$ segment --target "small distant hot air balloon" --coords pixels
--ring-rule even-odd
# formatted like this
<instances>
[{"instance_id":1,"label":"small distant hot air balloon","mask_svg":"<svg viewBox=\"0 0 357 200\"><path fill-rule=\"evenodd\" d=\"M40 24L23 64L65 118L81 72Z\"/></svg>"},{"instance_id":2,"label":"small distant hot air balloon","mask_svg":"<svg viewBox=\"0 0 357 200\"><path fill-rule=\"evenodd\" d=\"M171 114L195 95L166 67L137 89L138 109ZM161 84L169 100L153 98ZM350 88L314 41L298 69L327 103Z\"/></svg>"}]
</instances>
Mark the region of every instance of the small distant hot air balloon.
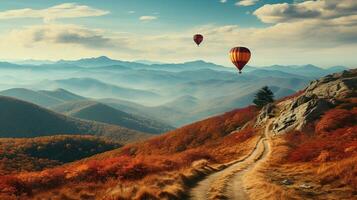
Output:
<instances>
[{"instance_id":1,"label":"small distant hot air balloon","mask_svg":"<svg viewBox=\"0 0 357 200\"><path fill-rule=\"evenodd\" d=\"M240 74L243 68L248 62L250 60L251 54L250 50L248 48L244 47L235 47L230 50L230 58L233 64L238 68Z\"/></svg>"},{"instance_id":2,"label":"small distant hot air balloon","mask_svg":"<svg viewBox=\"0 0 357 200\"><path fill-rule=\"evenodd\" d=\"M194 42L197 44L198 47L203 40L203 35L199 34L195 34L193 37Z\"/></svg>"}]
</instances>

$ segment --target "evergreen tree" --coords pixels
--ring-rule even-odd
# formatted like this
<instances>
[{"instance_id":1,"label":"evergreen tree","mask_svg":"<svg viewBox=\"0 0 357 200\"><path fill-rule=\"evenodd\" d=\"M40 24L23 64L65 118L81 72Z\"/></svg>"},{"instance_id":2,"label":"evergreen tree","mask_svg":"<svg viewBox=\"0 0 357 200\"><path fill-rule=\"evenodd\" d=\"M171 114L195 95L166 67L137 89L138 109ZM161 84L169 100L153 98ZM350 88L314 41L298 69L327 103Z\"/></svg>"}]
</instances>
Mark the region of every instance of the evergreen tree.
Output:
<instances>
[{"instance_id":1,"label":"evergreen tree","mask_svg":"<svg viewBox=\"0 0 357 200\"><path fill-rule=\"evenodd\" d=\"M255 104L260 108L261 108L266 105L270 103L274 102L274 95L272 91L270 90L268 86L265 86L259 90L256 94L254 99L253 102Z\"/></svg>"}]
</instances>

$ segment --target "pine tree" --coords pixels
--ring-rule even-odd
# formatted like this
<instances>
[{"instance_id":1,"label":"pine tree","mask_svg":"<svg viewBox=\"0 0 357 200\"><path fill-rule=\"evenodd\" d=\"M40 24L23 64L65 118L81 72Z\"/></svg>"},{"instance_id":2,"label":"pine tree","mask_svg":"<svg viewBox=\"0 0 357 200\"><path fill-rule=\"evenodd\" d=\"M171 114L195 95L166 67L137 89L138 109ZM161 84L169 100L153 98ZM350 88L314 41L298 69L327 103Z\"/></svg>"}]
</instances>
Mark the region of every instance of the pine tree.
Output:
<instances>
[{"instance_id":1,"label":"pine tree","mask_svg":"<svg viewBox=\"0 0 357 200\"><path fill-rule=\"evenodd\" d=\"M259 90L256 94L254 99L253 102L255 104L260 108L261 108L266 105L270 103L274 102L274 95L272 91L270 90L268 86L265 86Z\"/></svg>"}]
</instances>

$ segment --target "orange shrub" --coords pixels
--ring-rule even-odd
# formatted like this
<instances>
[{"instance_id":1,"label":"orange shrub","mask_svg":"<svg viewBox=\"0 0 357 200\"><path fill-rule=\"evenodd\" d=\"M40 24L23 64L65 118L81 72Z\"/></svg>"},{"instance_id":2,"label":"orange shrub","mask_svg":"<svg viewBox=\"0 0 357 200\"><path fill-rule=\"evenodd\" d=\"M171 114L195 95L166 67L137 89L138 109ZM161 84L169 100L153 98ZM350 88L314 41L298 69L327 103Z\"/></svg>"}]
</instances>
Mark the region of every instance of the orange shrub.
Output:
<instances>
[{"instance_id":1,"label":"orange shrub","mask_svg":"<svg viewBox=\"0 0 357 200\"><path fill-rule=\"evenodd\" d=\"M235 142L243 142L250 138L251 137L255 134L256 130L250 127L246 128L245 129L240 131L236 134L235 135Z\"/></svg>"},{"instance_id":2,"label":"orange shrub","mask_svg":"<svg viewBox=\"0 0 357 200\"><path fill-rule=\"evenodd\" d=\"M355 112L342 109L332 109L324 114L317 124L315 129L317 133L324 133L332 131L336 129L341 128L348 126L350 126L356 124L357 120L357 113Z\"/></svg>"},{"instance_id":3,"label":"orange shrub","mask_svg":"<svg viewBox=\"0 0 357 200\"><path fill-rule=\"evenodd\" d=\"M22 181L18 178L16 176L8 175L6 176L1 176L0 179L0 193L15 194L17 195L22 193L26 193L30 194L31 192L30 188Z\"/></svg>"},{"instance_id":4,"label":"orange shrub","mask_svg":"<svg viewBox=\"0 0 357 200\"><path fill-rule=\"evenodd\" d=\"M299 132L290 133L286 138L288 140L291 147L290 153L288 155L288 161L293 162L298 162L319 161L315 159L317 159L323 152L325 155L325 161L330 161L339 160L350 157L357 154L357 126L352 126L352 127L337 129L326 134L314 135L310 137L303 133Z\"/></svg>"}]
</instances>

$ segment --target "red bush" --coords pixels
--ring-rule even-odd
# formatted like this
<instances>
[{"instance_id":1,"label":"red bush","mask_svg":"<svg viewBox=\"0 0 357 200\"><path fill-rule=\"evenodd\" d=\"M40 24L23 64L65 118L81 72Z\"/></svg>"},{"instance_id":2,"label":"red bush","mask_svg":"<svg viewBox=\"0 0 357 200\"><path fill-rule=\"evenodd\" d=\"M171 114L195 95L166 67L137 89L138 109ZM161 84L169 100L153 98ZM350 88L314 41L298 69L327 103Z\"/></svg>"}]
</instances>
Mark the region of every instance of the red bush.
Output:
<instances>
[{"instance_id":1,"label":"red bush","mask_svg":"<svg viewBox=\"0 0 357 200\"><path fill-rule=\"evenodd\" d=\"M346 110L342 109L334 109L325 113L321 119L317 124L315 130L318 133L324 133L348 126L351 126L357 123L357 116L356 112Z\"/></svg>"},{"instance_id":2,"label":"red bush","mask_svg":"<svg viewBox=\"0 0 357 200\"><path fill-rule=\"evenodd\" d=\"M246 128L240 131L236 134L235 135L235 142L243 142L250 138L251 137L255 134L256 130L253 130L255 129L248 127L250 128Z\"/></svg>"},{"instance_id":3,"label":"red bush","mask_svg":"<svg viewBox=\"0 0 357 200\"><path fill-rule=\"evenodd\" d=\"M357 126L352 126L352 127L337 129L326 134L322 134L316 135L310 137L305 134L300 132L290 133L286 138L289 142L291 149L288 155L288 161L293 162L298 162L319 161L316 160L323 151L326 155L326 161L331 161L344 159L356 154L357 152Z\"/></svg>"},{"instance_id":4,"label":"red bush","mask_svg":"<svg viewBox=\"0 0 357 200\"><path fill-rule=\"evenodd\" d=\"M14 194L18 195L22 193L26 193L30 194L31 192L31 190L25 183L15 176L9 175L5 176L1 176L0 179L0 193L3 193Z\"/></svg>"}]
</instances>

